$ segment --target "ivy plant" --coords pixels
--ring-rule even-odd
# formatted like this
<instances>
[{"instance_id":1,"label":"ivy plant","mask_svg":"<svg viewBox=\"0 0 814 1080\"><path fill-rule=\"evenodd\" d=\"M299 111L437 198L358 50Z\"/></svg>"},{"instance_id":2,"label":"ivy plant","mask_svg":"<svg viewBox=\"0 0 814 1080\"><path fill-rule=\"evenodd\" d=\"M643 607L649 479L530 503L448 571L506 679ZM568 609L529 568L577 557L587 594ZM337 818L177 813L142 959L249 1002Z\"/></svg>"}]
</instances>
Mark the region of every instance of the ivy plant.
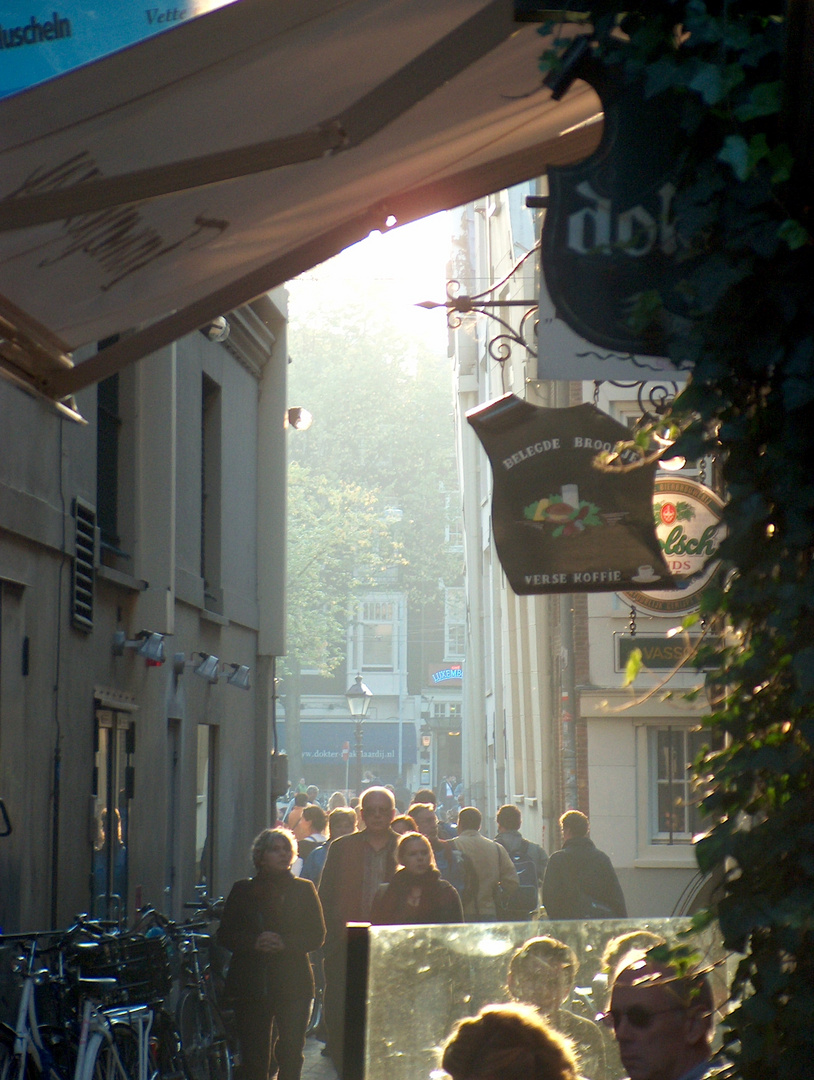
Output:
<instances>
[{"instance_id":1,"label":"ivy plant","mask_svg":"<svg viewBox=\"0 0 814 1080\"><path fill-rule=\"evenodd\" d=\"M696 764L708 829L695 846L699 868L719 876L721 885L714 908L727 947L741 954L722 1026L725 1052L745 1080L793 1080L811 1073L814 1051L814 486L814 254L810 210L814 186L802 149L793 142L794 90L789 80L801 41L788 33L786 5L775 3L684 0L639 3L627 10L599 0L584 15L592 56L677 111L682 137L676 148L677 192L674 207L687 317L679 322L668 319L656 285L636 315L642 321L662 319L667 353L692 374L673 406L672 421L682 432L673 450L690 460L713 452L721 463L728 500L724 513L727 535L719 552L729 572L704 597L704 614L725 628L709 679L716 706L705 721L711 730L726 733L725 749L704 754ZM556 45L541 59L544 70L558 67L564 50L552 23Z\"/></svg>"}]
</instances>

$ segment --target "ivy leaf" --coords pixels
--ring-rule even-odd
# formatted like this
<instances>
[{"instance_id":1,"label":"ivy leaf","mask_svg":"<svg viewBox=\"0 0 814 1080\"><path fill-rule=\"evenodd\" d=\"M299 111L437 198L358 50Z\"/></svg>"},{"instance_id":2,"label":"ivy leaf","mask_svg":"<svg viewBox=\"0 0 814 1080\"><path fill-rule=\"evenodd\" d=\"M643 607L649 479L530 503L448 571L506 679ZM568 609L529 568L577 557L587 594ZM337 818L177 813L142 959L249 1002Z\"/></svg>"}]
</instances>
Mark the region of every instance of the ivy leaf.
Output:
<instances>
[{"instance_id":1,"label":"ivy leaf","mask_svg":"<svg viewBox=\"0 0 814 1080\"><path fill-rule=\"evenodd\" d=\"M625 677L623 682L623 686L630 686L634 682L641 670L642 666L642 650L637 648L632 650L626 664L625 671Z\"/></svg>"},{"instance_id":2,"label":"ivy leaf","mask_svg":"<svg viewBox=\"0 0 814 1080\"><path fill-rule=\"evenodd\" d=\"M792 666L797 680L798 686L804 691L809 691L814 690L814 646L809 646L802 649L795 655Z\"/></svg>"},{"instance_id":3,"label":"ivy leaf","mask_svg":"<svg viewBox=\"0 0 814 1080\"><path fill-rule=\"evenodd\" d=\"M779 81L759 84L752 89L747 100L734 109L734 116L741 121L746 121L765 116L777 114L780 110L783 84Z\"/></svg>"},{"instance_id":4,"label":"ivy leaf","mask_svg":"<svg viewBox=\"0 0 814 1080\"><path fill-rule=\"evenodd\" d=\"M796 220L789 218L784 221L779 227L777 231L778 237L786 243L791 250L796 250L808 244L810 240L808 232L804 226Z\"/></svg>"},{"instance_id":5,"label":"ivy leaf","mask_svg":"<svg viewBox=\"0 0 814 1080\"><path fill-rule=\"evenodd\" d=\"M725 85L721 69L717 64L703 63L689 83L690 88L699 93L706 104L711 105L717 104L723 97L725 92Z\"/></svg>"},{"instance_id":6,"label":"ivy leaf","mask_svg":"<svg viewBox=\"0 0 814 1080\"><path fill-rule=\"evenodd\" d=\"M769 150L765 134L760 131L748 141L741 135L730 135L726 137L723 147L717 156L720 161L731 166L737 178L742 181L746 181L757 163L769 154Z\"/></svg>"}]
</instances>

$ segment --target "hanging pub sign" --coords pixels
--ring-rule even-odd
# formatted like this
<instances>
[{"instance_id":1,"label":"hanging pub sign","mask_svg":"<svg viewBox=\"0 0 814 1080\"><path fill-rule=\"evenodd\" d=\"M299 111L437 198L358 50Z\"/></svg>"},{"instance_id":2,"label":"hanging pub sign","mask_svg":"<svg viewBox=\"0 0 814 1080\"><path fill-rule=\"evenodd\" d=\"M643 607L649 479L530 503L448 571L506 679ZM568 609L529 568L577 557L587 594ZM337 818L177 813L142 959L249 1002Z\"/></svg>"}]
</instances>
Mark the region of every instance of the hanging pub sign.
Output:
<instances>
[{"instance_id":1,"label":"hanging pub sign","mask_svg":"<svg viewBox=\"0 0 814 1080\"><path fill-rule=\"evenodd\" d=\"M497 554L512 588L518 594L618 591L652 583L669 590L672 577L662 555L653 520L654 463L624 472L607 472L594 467L596 454L630 438L630 430L589 403L563 409L540 408L509 394L468 412L466 418L480 438L493 469L492 523ZM630 461L636 460L635 451L628 451Z\"/></svg>"},{"instance_id":2,"label":"hanging pub sign","mask_svg":"<svg viewBox=\"0 0 814 1080\"><path fill-rule=\"evenodd\" d=\"M671 573L676 578L669 592L658 587L654 589L626 591L623 597L626 602L652 614L673 617L690 613L699 607L701 593L717 570L716 554L725 534L722 522L723 502L712 490L694 480L670 476L657 479L654 486L653 515L660 546Z\"/></svg>"},{"instance_id":3,"label":"hanging pub sign","mask_svg":"<svg viewBox=\"0 0 814 1080\"><path fill-rule=\"evenodd\" d=\"M578 77L590 83L601 97L604 114L603 136L596 151L578 164L548 167L549 197L542 232L542 262L546 288L558 315L582 338L614 353L663 356L669 323L686 316L687 301L678 288L692 264L677 258L680 246L673 213L680 145L680 106L661 95L647 99L641 81L625 83L621 72L610 71L588 58L577 70ZM633 320L641 296L656 290L661 298L664 313L660 325L634 329ZM640 378L631 362L631 378Z\"/></svg>"},{"instance_id":4,"label":"hanging pub sign","mask_svg":"<svg viewBox=\"0 0 814 1080\"><path fill-rule=\"evenodd\" d=\"M573 381L581 380L616 381L671 379L683 378L677 368L665 357L623 354L598 348L575 333L571 326L558 316L541 274L538 310L537 333L537 379Z\"/></svg>"}]
</instances>

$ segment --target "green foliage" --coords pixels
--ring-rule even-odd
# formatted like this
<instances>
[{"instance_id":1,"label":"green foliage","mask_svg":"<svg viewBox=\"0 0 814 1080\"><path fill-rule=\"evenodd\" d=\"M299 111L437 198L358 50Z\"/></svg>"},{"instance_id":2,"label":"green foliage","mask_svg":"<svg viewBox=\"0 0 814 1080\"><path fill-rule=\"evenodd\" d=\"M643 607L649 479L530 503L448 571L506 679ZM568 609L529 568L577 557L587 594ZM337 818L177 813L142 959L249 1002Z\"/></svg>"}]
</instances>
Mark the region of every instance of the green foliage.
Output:
<instances>
[{"instance_id":1,"label":"green foliage","mask_svg":"<svg viewBox=\"0 0 814 1080\"><path fill-rule=\"evenodd\" d=\"M287 632L288 650L300 666L314 668L324 675L332 674L344 658L346 629L354 592L360 586L371 583L383 568L383 554L389 563L393 557L389 538L374 496L357 485L338 479L329 479L292 461L288 475L288 499Z\"/></svg>"},{"instance_id":2,"label":"green foliage","mask_svg":"<svg viewBox=\"0 0 814 1080\"><path fill-rule=\"evenodd\" d=\"M715 910L727 945L744 953L731 987L733 1010L724 1021L724 1046L744 1080L779 1080L809 1074L814 1047L810 1015L814 1000L814 474L814 258L810 210L811 177L801 173L785 137L783 67L785 7L778 3L684 0L666 3L643 0L623 14L605 0L597 0L590 15L596 59L644 83L647 95L663 97L665 109L678 109L683 135L675 150L680 176L674 206L679 249L688 266L682 292L690 304L691 320L673 331L668 350L675 363L693 368L689 385L674 403L672 419L683 430L674 450L690 459L712 452L720 459L729 498L725 511L727 535L719 550L729 570L723 584L707 589L703 612L726 630L708 684L721 700L706 723L727 738L723 749L706 753L695 767L708 792L703 802L710 829L695 848L700 869L721 875L723 892ZM651 297L641 311L659 313L659 304Z\"/></svg>"},{"instance_id":3,"label":"green foliage","mask_svg":"<svg viewBox=\"0 0 814 1080\"><path fill-rule=\"evenodd\" d=\"M415 339L396 331L375 306L331 295L317 310L303 301L308 283L292 283L292 291L301 301L292 305L289 339L289 399L308 408L315 418L310 429L291 433L289 481L290 518L289 535L288 650L305 667L317 666L324 675L336 671L345 654L345 631L354 593L359 587L376 585L404 592L418 605L439 598L439 580L454 585L461 571L460 556L450 556L444 530L458 511L450 373L445 361ZM298 580L299 567L305 567L302 583Z\"/></svg>"}]
</instances>

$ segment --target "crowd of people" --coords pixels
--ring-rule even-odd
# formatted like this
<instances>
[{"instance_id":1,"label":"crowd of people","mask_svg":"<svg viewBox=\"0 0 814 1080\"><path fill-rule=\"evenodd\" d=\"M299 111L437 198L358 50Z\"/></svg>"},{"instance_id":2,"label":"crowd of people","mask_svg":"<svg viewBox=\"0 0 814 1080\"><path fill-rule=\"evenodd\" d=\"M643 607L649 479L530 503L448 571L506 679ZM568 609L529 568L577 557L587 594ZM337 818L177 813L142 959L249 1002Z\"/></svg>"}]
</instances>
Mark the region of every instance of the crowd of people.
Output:
<instances>
[{"instance_id":1,"label":"crowd of people","mask_svg":"<svg viewBox=\"0 0 814 1080\"><path fill-rule=\"evenodd\" d=\"M431 924L530 918L573 919L624 917L624 898L610 860L590 841L586 815L571 810L561 817L562 848L548 856L543 847L521 836L522 814L513 804L499 808L494 841L484 836L482 815L475 806L461 807L455 822L439 821L435 792L420 789L399 814L393 789L374 784L351 806L336 792L323 808L316 788L296 793L282 811L283 821L260 832L251 849L255 875L235 883L226 901L217 941L232 953L226 989L234 1008L239 1039L242 1080L300 1080L306 1035L316 988L323 1009L317 1034L341 1078L344 1074L346 997L348 923ZM523 943L512 956L506 978L507 1003L491 1005L460 1021L443 1048L441 1067L454 1080L602 1080L609 1045L597 1023L570 1008L580 962L572 949L559 939L542 934ZM619 940L603 957L609 988L600 1020L614 1033L621 1060L631 1080L701 1080L711 1058L712 1002L707 980L647 951L664 942L645 931Z\"/></svg>"}]
</instances>

